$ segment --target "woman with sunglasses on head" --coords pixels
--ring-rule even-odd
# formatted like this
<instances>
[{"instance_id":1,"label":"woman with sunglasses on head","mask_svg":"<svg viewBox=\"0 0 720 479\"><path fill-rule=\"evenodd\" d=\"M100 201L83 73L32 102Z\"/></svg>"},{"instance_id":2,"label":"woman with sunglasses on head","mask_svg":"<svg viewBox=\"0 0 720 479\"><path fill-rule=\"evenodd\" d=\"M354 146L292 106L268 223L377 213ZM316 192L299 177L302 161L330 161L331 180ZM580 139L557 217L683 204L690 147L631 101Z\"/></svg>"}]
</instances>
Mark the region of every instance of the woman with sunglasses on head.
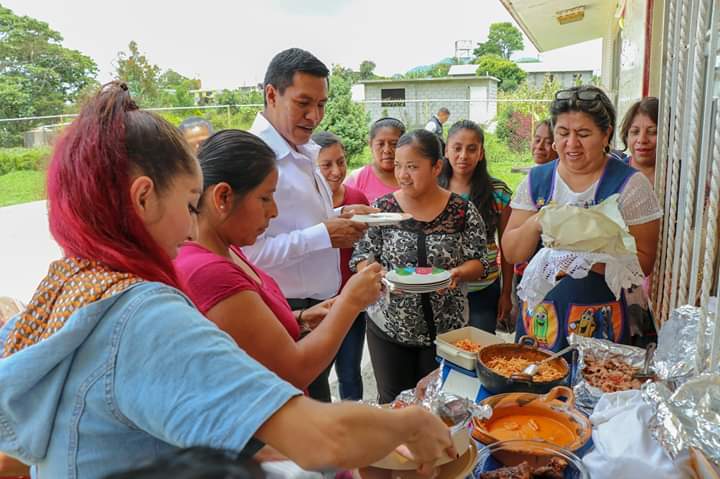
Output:
<instances>
[{"instance_id":1,"label":"woman with sunglasses on head","mask_svg":"<svg viewBox=\"0 0 720 479\"><path fill-rule=\"evenodd\" d=\"M370 228L356 246L349 268L361 271L379 261L388 271L408 267L441 268L450 272L453 282L449 290L418 294L410 292L386 295L373 307L368 309L367 340L381 404L390 402L402 391L414 387L418 381L437 367L434 339L439 334L468 325L467 298L460 288L454 287L460 282L479 280L487 268L485 227L482 217L472 203L438 185L437 181L443 162L440 142L435 134L423 129L404 134L398 141L395 162L395 174L401 190L377 199L373 205L383 212L408 213L413 217L395 225Z\"/></svg>"},{"instance_id":2,"label":"woman with sunglasses on head","mask_svg":"<svg viewBox=\"0 0 720 479\"><path fill-rule=\"evenodd\" d=\"M398 140L405 132L405 126L400 120L389 117L377 119L371 126L369 136L369 144L372 154L372 163L352 173L346 181L348 185L362 192L371 203L380 197L398 190L399 186L394 172L395 164L395 153Z\"/></svg>"},{"instance_id":3,"label":"woman with sunglasses on head","mask_svg":"<svg viewBox=\"0 0 720 479\"><path fill-rule=\"evenodd\" d=\"M202 315L184 294L171 261L192 231L204 180L197 159L176 128L152 113L138 109L123 83L111 83L89 101L56 143L48 171L49 229L65 255L51 264L48 273L25 310L12 318L0 331L3 350L0 365L0 451L31 465L34 479L75 478L94 479L152 460L176 449L202 445L235 451L256 451L261 440L307 469L363 466L380 459L404 442L427 469L452 446L449 430L439 418L417 407L393 411L355 404L324 404L311 400L247 355L230 337Z\"/></svg>"},{"instance_id":4,"label":"woman with sunglasses on head","mask_svg":"<svg viewBox=\"0 0 720 479\"><path fill-rule=\"evenodd\" d=\"M488 174L488 162L484 147L484 132L475 122L468 120L461 120L452 125L448 133L445 154L446 158L439 179L440 186L458 194L475 205L483 218L486 228L488 269L480 280L468 282L469 325L494 334L498 325L502 324L509 317L512 306L511 292L512 288L513 265L504 260L504 255L500 254L502 269L498 266L499 241L502 237L510 215L509 203L512 192L504 182Z\"/></svg>"},{"instance_id":5,"label":"woman with sunglasses on head","mask_svg":"<svg viewBox=\"0 0 720 479\"><path fill-rule=\"evenodd\" d=\"M558 153L558 160L533 168L518 188L511 203L512 212L503 241L503 249L509 261L517 263L529 260L538 249L542 230L537 211L551 202L586 207L597 204L618 193L620 213L636 243L638 261L644 273L649 275L655 260L661 212L651 184L645 176L622 162L609 156L610 144L615 127L615 109L603 91L593 86L581 86L557 92L551 107L552 123L554 127L555 149ZM557 350L566 345L566 337L572 333L609 339L615 342L628 342L630 338L624 298L616 299L604 280L604 264L595 264L586 277L576 279L568 275L562 277L541 303L531 311L524 305L517 323L517 336L528 334L536 339L542 347Z\"/></svg>"}]
</instances>

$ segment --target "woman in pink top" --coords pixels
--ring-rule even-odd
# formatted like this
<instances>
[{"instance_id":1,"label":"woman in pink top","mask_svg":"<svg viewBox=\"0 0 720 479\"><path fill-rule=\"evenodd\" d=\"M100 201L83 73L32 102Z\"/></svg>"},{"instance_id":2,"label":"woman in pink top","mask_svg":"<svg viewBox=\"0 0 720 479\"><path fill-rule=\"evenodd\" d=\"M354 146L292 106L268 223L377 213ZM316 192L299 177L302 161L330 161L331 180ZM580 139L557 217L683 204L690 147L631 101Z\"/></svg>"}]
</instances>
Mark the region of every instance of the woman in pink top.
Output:
<instances>
[{"instance_id":1,"label":"woman in pink top","mask_svg":"<svg viewBox=\"0 0 720 479\"><path fill-rule=\"evenodd\" d=\"M225 130L212 135L204 144L198 155L204 178L204 191L198 207L198 240L183 246L175 262L179 277L185 282L188 294L202 312L235 340L241 348L279 376L299 388L304 389L331 363L349 329L360 312L377 299L380 292L380 266L365 274L355 275L336 299L299 312L293 312L275 281L248 261L239 248L254 243L278 212L273 197L278 177L274 152L261 140L248 132L236 130ZM316 328L301 339L299 323L309 323Z\"/></svg>"},{"instance_id":2,"label":"woman in pink top","mask_svg":"<svg viewBox=\"0 0 720 479\"><path fill-rule=\"evenodd\" d=\"M372 153L372 163L354 172L348 177L346 184L361 191L372 204L376 199L400 189L394 172L395 164L395 152L397 141L405 132L405 126L401 121L394 118L386 117L375 121L370 129L369 142Z\"/></svg>"},{"instance_id":3,"label":"woman in pink top","mask_svg":"<svg viewBox=\"0 0 720 479\"><path fill-rule=\"evenodd\" d=\"M321 173L329 185L333 195L333 207L337 208L346 205L362 204L369 205L368 200L362 192L348 185L343 184L347 171L347 166L344 147L339 137L329 132L320 132L312 135L312 140L321 147L316 162ZM362 312L356 319L345 338L335 359L335 368L338 378L340 397L344 400L361 400L363 396L363 386L361 372L361 362L365 336L365 318ZM353 248L342 248L340 252L340 267L343 286L352 275L349 266Z\"/></svg>"}]
</instances>

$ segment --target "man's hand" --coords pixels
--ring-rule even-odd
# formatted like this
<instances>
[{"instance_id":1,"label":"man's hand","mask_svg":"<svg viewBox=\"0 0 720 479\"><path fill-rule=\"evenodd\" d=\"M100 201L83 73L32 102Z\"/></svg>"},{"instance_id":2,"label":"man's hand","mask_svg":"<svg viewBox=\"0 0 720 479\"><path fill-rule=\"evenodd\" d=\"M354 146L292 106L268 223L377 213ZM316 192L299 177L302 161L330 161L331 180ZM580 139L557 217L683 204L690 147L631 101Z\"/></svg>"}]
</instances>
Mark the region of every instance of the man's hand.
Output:
<instances>
[{"instance_id":1,"label":"man's hand","mask_svg":"<svg viewBox=\"0 0 720 479\"><path fill-rule=\"evenodd\" d=\"M352 221L343 215L338 218L334 218L324 222L329 234L331 242L333 248L349 248L353 247L367 229L367 225L363 223Z\"/></svg>"},{"instance_id":2,"label":"man's hand","mask_svg":"<svg viewBox=\"0 0 720 479\"><path fill-rule=\"evenodd\" d=\"M375 213L380 212L380 210L367 205L361 204L357 204L355 205L347 205L342 207L341 211L343 215L349 214L352 215L361 215Z\"/></svg>"}]
</instances>

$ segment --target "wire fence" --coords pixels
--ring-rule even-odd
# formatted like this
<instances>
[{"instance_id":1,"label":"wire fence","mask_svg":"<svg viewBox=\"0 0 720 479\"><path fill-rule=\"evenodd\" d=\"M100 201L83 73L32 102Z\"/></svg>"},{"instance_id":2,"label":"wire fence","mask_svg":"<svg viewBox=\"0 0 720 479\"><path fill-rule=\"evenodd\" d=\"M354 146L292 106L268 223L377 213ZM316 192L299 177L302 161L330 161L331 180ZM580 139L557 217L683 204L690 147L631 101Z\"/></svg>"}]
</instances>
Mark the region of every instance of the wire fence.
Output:
<instances>
[{"instance_id":1,"label":"wire fence","mask_svg":"<svg viewBox=\"0 0 720 479\"><path fill-rule=\"evenodd\" d=\"M517 99L501 98L443 98L430 97L401 100L389 99L361 99L356 101L364 106L370 122L384 116L393 116L404 122L408 129L423 128L440 106L451 110L450 121L445 125L446 131L456 120L473 119L488 131L500 136L514 152L530 157L530 142L535 123L546 116L549 109L550 99L524 98ZM29 116L14 118L0 118L0 146L20 146L31 147L51 145L58 133L76 117L77 113L64 113L55 115ZM176 125L186 118L192 116L200 116L210 121L216 129L234 128L249 129L256 115L263 107L262 103L240 104L172 106L145 108L161 115Z\"/></svg>"}]
</instances>

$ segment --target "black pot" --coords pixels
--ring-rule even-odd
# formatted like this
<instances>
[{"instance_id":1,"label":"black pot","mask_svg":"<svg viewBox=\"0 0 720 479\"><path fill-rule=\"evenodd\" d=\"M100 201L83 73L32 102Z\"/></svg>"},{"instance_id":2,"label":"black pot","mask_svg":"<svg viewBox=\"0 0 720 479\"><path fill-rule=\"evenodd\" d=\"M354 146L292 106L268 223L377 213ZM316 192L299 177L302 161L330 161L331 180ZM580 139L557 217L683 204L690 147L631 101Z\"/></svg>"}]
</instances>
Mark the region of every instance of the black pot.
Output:
<instances>
[{"instance_id":1,"label":"black pot","mask_svg":"<svg viewBox=\"0 0 720 479\"><path fill-rule=\"evenodd\" d=\"M478 354L476 365L476 373L486 390L493 394L516 392L524 392L540 394L545 394L555 387L566 384L570 369L567 362L561 358L554 359L549 363L564 373L562 377L553 381L537 382L521 376L506 377L499 374L487 366L487 361L498 356L507 357L520 356L536 362L547 358L552 354L538 348L536 340L528 336L523 336L518 344L497 344L484 347Z\"/></svg>"}]
</instances>

